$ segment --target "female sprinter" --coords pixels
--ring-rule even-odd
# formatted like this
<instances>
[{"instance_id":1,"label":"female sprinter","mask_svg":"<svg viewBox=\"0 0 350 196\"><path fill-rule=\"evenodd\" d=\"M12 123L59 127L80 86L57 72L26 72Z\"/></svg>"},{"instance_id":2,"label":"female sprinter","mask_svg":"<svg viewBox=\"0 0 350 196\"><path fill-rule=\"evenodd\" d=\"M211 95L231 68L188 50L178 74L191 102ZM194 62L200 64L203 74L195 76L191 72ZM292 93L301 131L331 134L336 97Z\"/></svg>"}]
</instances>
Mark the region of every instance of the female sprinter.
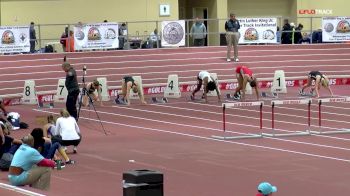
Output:
<instances>
[{"instance_id":1,"label":"female sprinter","mask_svg":"<svg viewBox=\"0 0 350 196\"><path fill-rule=\"evenodd\" d=\"M216 90L218 101L221 102L220 95L217 85L213 77L211 77L209 72L205 71L200 71L197 77L197 88L193 91L191 96L191 100L194 100L195 98L195 93L199 91L203 83L204 91L202 98L204 98L206 103L208 103L207 98L207 93L210 91Z\"/></svg>"},{"instance_id":2,"label":"female sprinter","mask_svg":"<svg viewBox=\"0 0 350 196\"><path fill-rule=\"evenodd\" d=\"M244 66L237 66L235 71L236 73L236 77L238 82L238 86L235 91L234 94L234 99L236 99L237 100L241 98L239 96L241 91L242 91L242 95L241 100L244 101L245 99L245 91L247 83L249 82L250 86L255 89L257 100L259 100L259 94L257 84L257 80L253 73L248 67Z\"/></svg>"},{"instance_id":3,"label":"female sprinter","mask_svg":"<svg viewBox=\"0 0 350 196\"><path fill-rule=\"evenodd\" d=\"M333 95L333 93L331 89L329 84L329 80L327 76L318 71L310 71L308 75L307 82L299 92L301 95L304 94L304 90L312 85L313 80L315 85L312 87L311 88L311 92L316 91L316 97L319 98L319 91L321 87L322 86L328 90L332 97Z\"/></svg>"},{"instance_id":4,"label":"female sprinter","mask_svg":"<svg viewBox=\"0 0 350 196\"><path fill-rule=\"evenodd\" d=\"M98 101L100 102L100 106L104 106L103 105L101 94L101 89L99 81L95 79L92 83L87 84L86 89L87 96L86 93L83 98L83 104L84 106L88 106L89 104L89 96L92 100L93 101ZM98 94L96 97L95 90L97 90L97 94Z\"/></svg>"},{"instance_id":5,"label":"female sprinter","mask_svg":"<svg viewBox=\"0 0 350 196\"><path fill-rule=\"evenodd\" d=\"M140 89L140 85L139 87L137 80L136 82L132 76L124 76L122 80L122 92L120 95L124 96L123 97L124 102L128 105L130 105L130 101L129 97L131 88L134 93L138 93L140 99L143 105L148 103L144 100L144 97L142 91L144 89ZM119 93L116 100L116 103L119 99Z\"/></svg>"}]
</instances>

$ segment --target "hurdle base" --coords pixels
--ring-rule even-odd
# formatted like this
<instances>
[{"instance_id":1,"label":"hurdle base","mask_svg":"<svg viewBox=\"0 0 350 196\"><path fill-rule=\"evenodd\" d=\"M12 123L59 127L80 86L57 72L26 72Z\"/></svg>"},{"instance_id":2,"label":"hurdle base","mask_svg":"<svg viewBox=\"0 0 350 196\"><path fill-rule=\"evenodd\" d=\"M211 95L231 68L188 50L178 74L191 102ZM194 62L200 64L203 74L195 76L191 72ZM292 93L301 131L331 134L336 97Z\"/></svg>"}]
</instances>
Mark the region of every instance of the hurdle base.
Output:
<instances>
[{"instance_id":1,"label":"hurdle base","mask_svg":"<svg viewBox=\"0 0 350 196\"><path fill-rule=\"evenodd\" d=\"M344 130L336 131L311 131L312 134L319 135L324 135L339 134L346 134L350 133L350 129L342 129Z\"/></svg>"},{"instance_id":2,"label":"hurdle base","mask_svg":"<svg viewBox=\"0 0 350 196\"><path fill-rule=\"evenodd\" d=\"M274 133L270 134L272 133L262 133L262 136L265 137L282 137L297 136L303 136L310 135L310 132L306 131L307 132L303 132L287 133L277 133L279 134Z\"/></svg>"},{"instance_id":3,"label":"hurdle base","mask_svg":"<svg viewBox=\"0 0 350 196\"><path fill-rule=\"evenodd\" d=\"M225 140L243 139L259 138L262 138L262 135L257 134L255 135L250 135L234 136L220 136L212 135L212 138L216 139Z\"/></svg>"}]
</instances>

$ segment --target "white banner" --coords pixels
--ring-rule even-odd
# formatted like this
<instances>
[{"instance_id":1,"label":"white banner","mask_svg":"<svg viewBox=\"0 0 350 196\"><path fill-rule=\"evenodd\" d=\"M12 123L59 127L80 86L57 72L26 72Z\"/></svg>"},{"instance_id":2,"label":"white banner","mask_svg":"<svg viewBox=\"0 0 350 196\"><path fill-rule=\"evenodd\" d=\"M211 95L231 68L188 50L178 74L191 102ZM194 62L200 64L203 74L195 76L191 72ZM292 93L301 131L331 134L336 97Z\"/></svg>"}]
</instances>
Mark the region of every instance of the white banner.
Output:
<instances>
[{"instance_id":1,"label":"white banner","mask_svg":"<svg viewBox=\"0 0 350 196\"><path fill-rule=\"evenodd\" d=\"M240 44L259 43L277 43L276 30L277 32L277 18L238 18L240 25L239 34L240 32L240 37L239 42Z\"/></svg>"},{"instance_id":2,"label":"white banner","mask_svg":"<svg viewBox=\"0 0 350 196\"><path fill-rule=\"evenodd\" d=\"M322 19L322 41L325 42L337 42L350 41L350 17L326 17Z\"/></svg>"},{"instance_id":3,"label":"white banner","mask_svg":"<svg viewBox=\"0 0 350 196\"><path fill-rule=\"evenodd\" d=\"M77 50L104 49L109 48L118 48L119 46L118 35L118 24L116 23L98 23L94 24L88 24L81 26L75 26L74 29L74 49Z\"/></svg>"},{"instance_id":4,"label":"white banner","mask_svg":"<svg viewBox=\"0 0 350 196\"><path fill-rule=\"evenodd\" d=\"M185 22L184 20L181 20L177 21L163 21L162 24L162 36L161 45L165 47L172 46L178 47L179 46L185 46Z\"/></svg>"},{"instance_id":5,"label":"white banner","mask_svg":"<svg viewBox=\"0 0 350 196\"><path fill-rule=\"evenodd\" d=\"M0 53L14 53L29 52L30 50L29 26L1 26L0 29L1 40L0 45Z\"/></svg>"}]
</instances>

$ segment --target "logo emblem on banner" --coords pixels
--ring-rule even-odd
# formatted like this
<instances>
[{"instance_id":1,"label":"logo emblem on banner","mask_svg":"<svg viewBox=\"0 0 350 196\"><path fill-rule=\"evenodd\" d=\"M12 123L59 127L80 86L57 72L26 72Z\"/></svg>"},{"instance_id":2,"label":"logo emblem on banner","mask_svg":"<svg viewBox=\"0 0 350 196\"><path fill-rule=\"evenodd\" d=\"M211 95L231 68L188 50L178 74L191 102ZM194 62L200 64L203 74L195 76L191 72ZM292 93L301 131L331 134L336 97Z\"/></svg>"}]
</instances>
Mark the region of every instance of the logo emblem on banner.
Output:
<instances>
[{"instance_id":1,"label":"logo emblem on banner","mask_svg":"<svg viewBox=\"0 0 350 196\"><path fill-rule=\"evenodd\" d=\"M324 30L328 33L329 33L333 31L334 29L334 27L332 23L327 23L326 25L325 23Z\"/></svg>"},{"instance_id":2,"label":"logo emblem on banner","mask_svg":"<svg viewBox=\"0 0 350 196\"><path fill-rule=\"evenodd\" d=\"M182 39L184 35L184 30L180 24L176 22L170 22L165 26L163 30L163 34L164 40L170 44L177 44L182 41Z\"/></svg>"},{"instance_id":3,"label":"logo emblem on banner","mask_svg":"<svg viewBox=\"0 0 350 196\"><path fill-rule=\"evenodd\" d=\"M248 28L245 32L244 39L247 40L258 40L258 33L256 29L252 28Z\"/></svg>"},{"instance_id":4,"label":"logo emblem on banner","mask_svg":"<svg viewBox=\"0 0 350 196\"><path fill-rule=\"evenodd\" d=\"M269 29L263 32L263 39L268 40L272 40L276 37L275 36L274 32L270 29Z\"/></svg>"},{"instance_id":5,"label":"logo emblem on banner","mask_svg":"<svg viewBox=\"0 0 350 196\"><path fill-rule=\"evenodd\" d=\"M105 32L105 39L116 39L116 33L114 29L110 28Z\"/></svg>"},{"instance_id":6,"label":"logo emblem on banner","mask_svg":"<svg viewBox=\"0 0 350 196\"><path fill-rule=\"evenodd\" d=\"M349 22L345 20L342 20L338 23L337 28L337 32L340 33L345 33L350 32L350 26Z\"/></svg>"},{"instance_id":7,"label":"logo emblem on banner","mask_svg":"<svg viewBox=\"0 0 350 196\"><path fill-rule=\"evenodd\" d=\"M85 36L84 32L80 30L76 32L75 35L76 39L79 40L84 40Z\"/></svg>"},{"instance_id":8,"label":"logo emblem on banner","mask_svg":"<svg viewBox=\"0 0 350 196\"><path fill-rule=\"evenodd\" d=\"M2 44L11 44L15 43L15 38L13 32L9 30L7 30L3 32L2 37Z\"/></svg>"},{"instance_id":9,"label":"logo emblem on banner","mask_svg":"<svg viewBox=\"0 0 350 196\"><path fill-rule=\"evenodd\" d=\"M101 40L101 35L99 29L95 27L91 27L88 32L88 40Z\"/></svg>"}]
</instances>

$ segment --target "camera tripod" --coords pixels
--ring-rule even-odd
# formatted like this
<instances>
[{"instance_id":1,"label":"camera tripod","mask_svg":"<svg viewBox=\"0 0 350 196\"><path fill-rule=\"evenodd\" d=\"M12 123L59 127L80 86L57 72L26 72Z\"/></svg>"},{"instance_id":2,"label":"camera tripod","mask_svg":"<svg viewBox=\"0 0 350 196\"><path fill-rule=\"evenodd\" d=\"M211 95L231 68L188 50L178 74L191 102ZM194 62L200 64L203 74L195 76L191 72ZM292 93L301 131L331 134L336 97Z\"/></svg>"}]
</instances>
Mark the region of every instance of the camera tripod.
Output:
<instances>
[{"instance_id":1,"label":"camera tripod","mask_svg":"<svg viewBox=\"0 0 350 196\"><path fill-rule=\"evenodd\" d=\"M77 120L77 122L80 116L81 108L83 104L83 100L84 96L86 96L88 97L89 107L92 106L93 110L94 110L100 124L102 128L105 135L107 135L107 133L100 118L98 113L95 108L93 100L90 95L86 87L85 80L86 70L86 66L84 66L83 69L83 75L82 79L83 87L80 93L80 97L78 103L78 107Z\"/></svg>"}]
</instances>

